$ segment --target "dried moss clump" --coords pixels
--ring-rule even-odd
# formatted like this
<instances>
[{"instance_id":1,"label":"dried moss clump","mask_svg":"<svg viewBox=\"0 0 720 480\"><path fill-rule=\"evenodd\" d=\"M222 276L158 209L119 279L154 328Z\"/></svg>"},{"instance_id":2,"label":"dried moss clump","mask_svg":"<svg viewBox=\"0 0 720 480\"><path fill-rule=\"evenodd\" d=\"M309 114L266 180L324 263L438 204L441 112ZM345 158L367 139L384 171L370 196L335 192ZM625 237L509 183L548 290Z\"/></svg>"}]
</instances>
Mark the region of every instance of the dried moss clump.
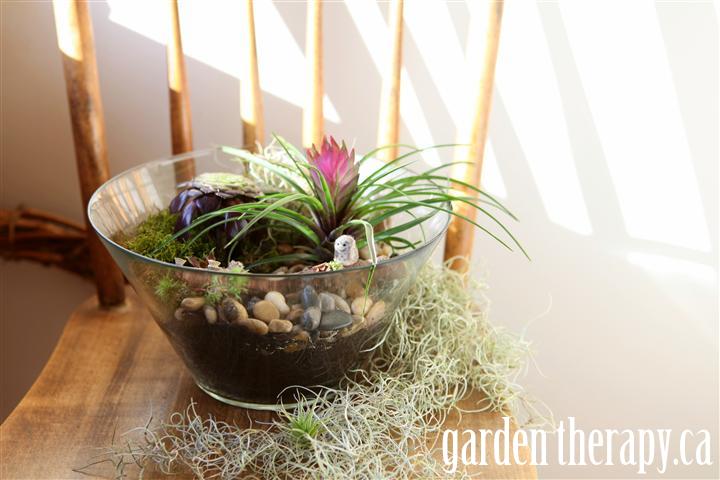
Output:
<instances>
[{"instance_id":1,"label":"dried moss clump","mask_svg":"<svg viewBox=\"0 0 720 480\"><path fill-rule=\"evenodd\" d=\"M177 218L177 214L172 214L164 210L150 216L140 224L132 235L119 239L119 243L124 247L146 257L170 263L174 263L175 258L185 258L193 256L200 258L206 258L215 249L215 244L208 238L199 238L193 242L185 242L174 239L174 228Z\"/></svg>"},{"instance_id":2,"label":"dried moss clump","mask_svg":"<svg viewBox=\"0 0 720 480\"><path fill-rule=\"evenodd\" d=\"M187 469L198 478L232 479L248 473L253 478L282 478L303 479L326 478L445 478L448 474L434 455L441 446L430 441L440 430L448 414L475 389L485 393L487 401L475 405L473 409L511 412L520 425L544 423L545 416L517 381L528 361L529 343L493 325L487 319L488 305L483 295L483 286L472 281L466 286L463 276L445 267L426 266L393 318L391 328L377 350L371 369L360 373L360 380L347 378L338 389L326 388L319 396L308 391L295 410L284 410L268 429L243 429L214 418L198 416L193 404L163 420L137 428L120 443L111 446L91 463L96 468L101 461L111 464L116 478L141 476L146 470L172 473Z\"/></svg>"}]
</instances>

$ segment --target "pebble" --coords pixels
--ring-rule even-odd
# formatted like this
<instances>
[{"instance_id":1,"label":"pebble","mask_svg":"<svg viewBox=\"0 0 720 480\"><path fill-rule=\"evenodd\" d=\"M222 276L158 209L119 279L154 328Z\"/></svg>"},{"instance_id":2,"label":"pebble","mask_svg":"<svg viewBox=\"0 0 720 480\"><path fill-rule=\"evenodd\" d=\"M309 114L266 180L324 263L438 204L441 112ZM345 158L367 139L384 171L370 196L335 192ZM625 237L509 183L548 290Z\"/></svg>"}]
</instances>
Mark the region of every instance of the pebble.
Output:
<instances>
[{"instance_id":1,"label":"pebble","mask_svg":"<svg viewBox=\"0 0 720 480\"><path fill-rule=\"evenodd\" d=\"M288 268L284 266L282 266L271 272L274 274L284 274L288 273Z\"/></svg>"},{"instance_id":2,"label":"pebble","mask_svg":"<svg viewBox=\"0 0 720 480\"><path fill-rule=\"evenodd\" d=\"M180 306L186 310L195 311L199 310L203 307L205 303L205 299L202 297L189 297L182 300Z\"/></svg>"},{"instance_id":3,"label":"pebble","mask_svg":"<svg viewBox=\"0 0 720 480\"><path fill-rule=\"evenodd\" d=\"M292 322L295 322L303 316L304 311L301 305L293 305L293 307L291 307L290 311L286 317L286 319Z\"/></svg>"},{"instance_id":4,"label":"pebble","mask_svg":"<svg viewBox=\"0 0 720 480\"><path fill-rule=\"evenodd\" d=\"M290 309L285 300L285 298L282 293L275 291L269 291L265 296L265 300L270 301L278 310L281 316L287 315L289 313Z\"/></svg>"},{"instance_id":5,"label":"pebble","mask_svg":"<svg viewBox=\"0 0 720 480\"><path fill-rule=\"evenodd\" d=\"M371 309L373 303L372 298L368 297L361 296L356 298L352 301L351 308L352 313L358 315L363 315Z\"/></svg>"},{"instance_id":6,"label":"pebble","mask_svg":"<svg viewBox=\"0 0 720 480\"><path fill-rule=\"evenodd\" d=\"M323 313L321 319L319 327L320 330L324 331L341 329L352 324L353 320L351 315L340 310L336 310Z\"/></svg>"},{"instance_id":7,"label":"pebble","mask_svg":"<svg viewBox=\"0 0 720 480\"><path fill-rule=\"evenodd\" d=\"M318 328L321 320L321 312L319 307L315 306L311 306L304 311L302 324L304 328L309 331L312 331Z\"/></svg>"},{"instance_id":8,"label":"pebble","mask_svg":"<svg viewBox=\"0 0 720 480\"><path fill-rule=\"evenodd\" d=\"M252 332L258 335L266 335L270 329L266 323L254 318L249 318L244 320L239 320L235 322L238 325L246 328Z\"/></svg>"},{"instance_id":9,"label":"pebble","mask_svg":"<svg viewBox=\"0 0 720 480\"><path fill-rule=\"evenodd\" d=\"M185 310L181 308L179 308L175 310L174 314L174 318L179 321L180 321L184 320Z\"/></svg>"},{"instance_id":10,"label":"pebble","mask_svg":"<svg viewBox=\"0 0 720 480\"><path fill-rule=\"evenodd\" d=\"M354 281L349 282L347 286L345 287L345 291L348 297L353 298L361 296L364 296L364 288L361 283L356 280L352 280Z\"/></svg>"},{"instance_id":11,"label":"pebble","mask_svg":"<svg viewBox=\"0 0 720 480\"><path fill-rule=\"evenodd\" d=\"M330 293L328 294L334 299L335 303L335 308L343 311L347 313L351 313L351 309L347 302L340 296L336 294Z\"/></svg>"},{"instance_id":12,"label":"pebble","mask_svg":"<svg viewBox=\"0 0 720 480\"><path fill-rule=\"evenodd\" d=\"M268 325L268 331L271 333L288 333L293 329L293 325L289 320L273 319Z\"/></svg>"},{"instance_id":13,"label":"pebble","mask_svg":"<svg viewBox=\"0 0 720 480\"><path fill-rule=\"evenodd\" d=\"M385 314L386 307L384 301L380 300L373 305L368 312L366 316L367 321L372 324L376 322L382 318Z\"/></svg>"},{"instance_id":14,"label":"pebble","mask_svg":"<svg viewBox=\"0 0 720 480\"><path fill-rule=\"evenodd\" d=\"M304 308L315 307L319 306L320 304L319 298L313 287L309 285L306 285L301 292L300 297L301 302Z\"/></svg>"},{"instance_id":15,"label":"pebble","mask_svg":"<svg viewBox=\"0 0 720 480\"><path fill-rule=\"evenodd\" d=\"M217 321L218 315L216 310L213 306L209 305L205 305L203 308L203 312L206 319L209 324L215 324Z\"/></svg>"},{"instance_id":16,"label":"pebble","mask_svg":"<svg viewBox=\"0 0 720 480\"><path fill-rule=\"evenodd\" d=\"M231 323L240 320L248 320L248 315L247 311L243 305L233 298L227 297L222 300L222 301L218 309L220 319L226 322Z\"/></svg>"},{"instance_id":17,"label":"pebble","mask_svg":"<svg viewBox=\"0 0 720 480\"><path fill-rule=\"evenodd\" d=\"M247 310L252 311L254 307L255 304L261 300L259 297L253 296L247 303Z\"/></svg>"},{"instance_id":18,"label":"pebble","mask_svg":"<svg viewBox=\"0 0 720 480\"><path fill-rule=\"evenodd\" d=\"M305 267L305 265L301 264L294 264L296 265L292 265L288 270L288 273L292 274L301 272Z\"/></svg>"},{"instance_id":19,"label":"pebble","mask_svg":"<svg viewBox=\"0 0 720 480\"><path fill-rule=\"evenodd\" d=\"M332 296L325 292L321 292L319 295L319 299L321 311L327 312L335 310L335 301Z\"/></svg>"},{"instance_id":20,"label":"pebble","mask_svg":"<svg viewBox=\"0 0 720 480\"><path fill-rule=\"evenodd\" d=\"M280 313L277 307L271 302L267 300L261 300L254 304L252 311L254 315L257 319L261 320L267 323L273 320L280 318Z\"/></svg>"}]
</instances>

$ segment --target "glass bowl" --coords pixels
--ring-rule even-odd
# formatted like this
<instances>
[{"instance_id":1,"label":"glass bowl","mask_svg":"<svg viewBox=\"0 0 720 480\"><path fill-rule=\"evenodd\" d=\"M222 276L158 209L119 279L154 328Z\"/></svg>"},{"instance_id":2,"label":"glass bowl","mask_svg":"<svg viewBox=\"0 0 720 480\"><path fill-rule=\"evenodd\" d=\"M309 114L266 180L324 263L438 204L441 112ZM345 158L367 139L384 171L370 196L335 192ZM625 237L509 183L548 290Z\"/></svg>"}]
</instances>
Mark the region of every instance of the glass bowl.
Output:
<instances>
[{"instance_id":1,"label":"glass bowl","mask_svg":"<svg viewBox=\"0 0 720 480\"><path fill-rule=\"evenodd\" d=\"M140 255L123 247L116 241L119 235L132 231L150 215L165 209L179 191L176 175L211 172L244 173L244 166L216 147L140 165L113 178L99 188L89 202L88 213L91 224L185 364L199 387L214 398L233 405L257 409L275 409L281 403L287 408L296 402L298 388L311 389L323 386L336 386L346 373L366 364L390 323L394 311L447 229L450 215L440 211L402 236L409 240L421 242L417 248L379 262L371 276L371 267L367 265L320 273L268 274L241 274L169 264ZM240 286L242 293L216 298L212 306L205 298L209 291L224 292L228 285ZM366 161L365 170L372 172L378 166Z\"/></svg>"}]
</instances>

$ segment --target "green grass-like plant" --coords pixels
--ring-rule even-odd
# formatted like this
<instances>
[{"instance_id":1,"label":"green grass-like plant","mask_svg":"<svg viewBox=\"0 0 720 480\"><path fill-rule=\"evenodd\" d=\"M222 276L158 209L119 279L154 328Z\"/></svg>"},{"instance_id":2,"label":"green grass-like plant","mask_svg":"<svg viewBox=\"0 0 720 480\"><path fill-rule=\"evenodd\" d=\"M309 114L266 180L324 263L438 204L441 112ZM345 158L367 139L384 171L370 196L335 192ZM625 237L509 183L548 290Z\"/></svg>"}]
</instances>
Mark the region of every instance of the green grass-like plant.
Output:
<instances>
[{"instance_id":1,"label":"green grass-like plant","mask_svg":"<svg viewBox=\"0 0 720 480\"><path fill-rule=\"evenodd\" d=\"M314 146L304 153L276 134L275 140L282 150L283 160L231 147L222 147L223 151L234 156L247 166L259 168L281 180L284 190L259 196L256 201L241 203L200 215L190 224L176 232L175 238L192 236L188 243L192 244L214 230L230 222L245 221L244 225L225 245L230 259L243 238L261 222L271 222L273 228L287 229L303 239L308 251L263 260L263 262L325 262L333 259L333 241L342 234L350 234L360 239L359 246L383 241L395 251L418 246L402 236L403 232L422 224L437 212L444 212L469 222L508 249L518 248L527 256L526 252L510 231L498 217L502 215L514 220L518 219L495 198L477 187L442 174L443 169L462 162L451 162L417 173L406 174L419 161L419 154L427 150L404 146L408 151L385 163L360 181L360 167L385 147L373 150L356 161L354 150L348 150L344 143L340 146L332 138L324 140L319 150ZM452 208L451 204L466 204L479 213L496 228L492 229ZM405 213L410 219L383 229L375 228ZM439 148L450 145L439 145L429 148ZM430 213L417 214L420 209Z\"/></svg>"}]
</instances>

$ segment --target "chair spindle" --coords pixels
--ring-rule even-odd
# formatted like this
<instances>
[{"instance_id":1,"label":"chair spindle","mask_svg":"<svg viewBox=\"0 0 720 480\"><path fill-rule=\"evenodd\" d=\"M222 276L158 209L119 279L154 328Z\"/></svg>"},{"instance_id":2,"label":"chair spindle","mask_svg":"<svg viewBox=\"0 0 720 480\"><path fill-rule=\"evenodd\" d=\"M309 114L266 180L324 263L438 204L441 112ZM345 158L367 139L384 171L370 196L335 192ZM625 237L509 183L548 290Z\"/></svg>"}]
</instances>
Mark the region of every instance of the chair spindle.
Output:
<instances>
[{"instance_id":1,"label":"chair spindle","mask_svg":"<svg viewBox=\"0 0 720 480\"><path fill-rule=\"evenodd\" d=\"M83 0L54 0L53 6L58 45L61 52L71 119L75 152L89 247L99 302L101 306L106 307L122 304L125 298L124 277L90 225L87 216L86 209L89 199L97 188L109 178L109 172L102 101L100 94L92 29L87 2Z\"/></svg>"},{"instance_id":2,"label":"chair spindle","mask_svg":"<svg viewBox=\"0 0 720 480\"><path fill-rule=\"evenodd\" d=\"M400 100L402 57L403 19L403 0L392 0L389 6L389 38L391 42L389 60L387 67L383 74L378 131L378 146L397 145L399 137L400 114L399 110ZM397 156L397 146L378 151L378 158L387 161Z\"/></svg>"},{"instance_id":3,"label":"chair spindle","mask_svg":"<svg viewBox=\"0 0 720 480\"><path fill-rule=\"evenodd\" d=\"M243 130L243 137L244 147L253 151L257 149L257 143L264 144L264 122L262 104L262 95L259 80L256 43L253 0L245 0L243 26L241 30L243 51L241 58L242 66L240 84L240 105Z\"/></svg>"},{"instance_id":4,"label":"chair spindle","mask_svg":"<svg viewBox=\"0 0 720 480\"><path fill-rule=\"evenodd\" d=\"M319 147L322 141L323 131L323 105L322 42L322 0L308 0L307 7L306 36L307 93L305 107L303 111L302 140L303 146L310 147L313 143Z\"/></svg>"},{"instance_id":5,"label":"chair spindle","mask_svg":"<svg viewBox=\"0 0 720 480\"><path fill-rule=\"evenodd\" d=\"M484 28L484 32L470 32L469 38L478 39L477 43L468 46L468 57L476 63L471 85L475 87L473 103L475 108L472 118L466 129L458 129L457 143L469 146L456 147L454 156L456 161L471 162L453 166L451 176L472 185L480 186L481 173L488 128L488 122L491 103L503 7L503 0L488 0L482 23L472 22L471 28ZM471 258L474 236L474 226L463 219L452 217L446 240L444 256L446 260L456 257ZM475 220L476 210L464 204L458 204L453 207L461 214ZM451 267L457 270L466 269L466 263L461 261L453 261ZM473 192L464 189L459 189L461 193L474 196Z\"/></svg>"}]
</instances>

